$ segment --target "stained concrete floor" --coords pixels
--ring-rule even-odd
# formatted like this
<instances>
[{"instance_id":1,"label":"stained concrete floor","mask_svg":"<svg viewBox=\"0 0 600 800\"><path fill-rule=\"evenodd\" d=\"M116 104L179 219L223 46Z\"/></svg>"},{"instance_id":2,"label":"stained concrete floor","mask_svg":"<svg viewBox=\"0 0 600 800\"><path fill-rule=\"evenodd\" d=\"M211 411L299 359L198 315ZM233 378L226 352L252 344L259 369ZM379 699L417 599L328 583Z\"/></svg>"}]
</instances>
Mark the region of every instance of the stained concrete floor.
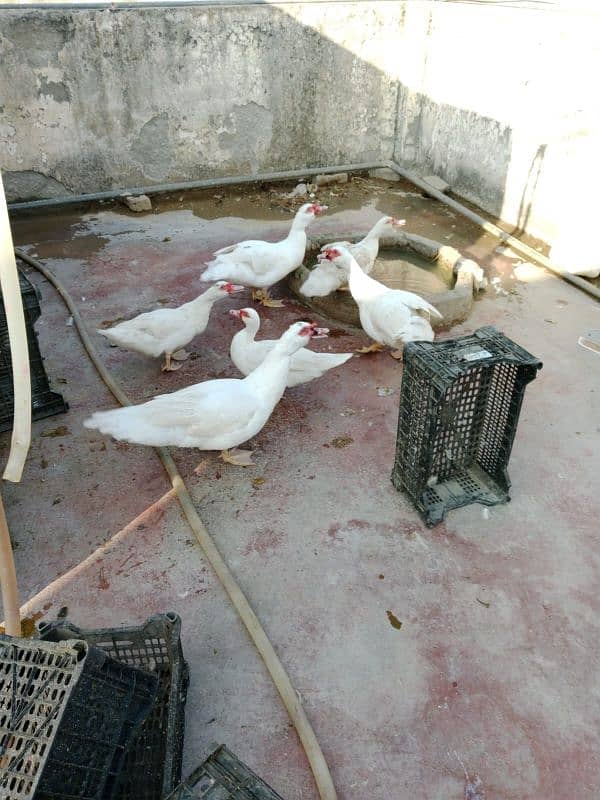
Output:
<instances>
[{"instance_id":1,"label":"stained concrete floor","mask_svg":"<svg viewBox=\"0 0 600 800\"><path fill-rule=\"evenodd\" d=\"M451 800L465 797L465 767L493 800L596 798L600 792L599 568L597 491L600 357L576 343L585 329L600 328L598 308L591 298L535 267L494 251L498 243L407 184L356 183L349 192L319 195L331 209L312 229L322 233L344 222L364 231L382 212L406 217L408 230L448 242L479 261L497 281L476 303L470 320L445 335L458 335L492 323L540 358L545 367L527 391L511 462L512 503L485 511L478 505L455 511L437 528L426 529L410 504L390 483L402 366L384 353L359 357L313 384L289 390L256 440L257 466L245 470L223 464L214 455L178 450L174 455L209 529L263 623L300 694L328 760L341 798ZM115 405L83 351L65 309L48 283L32 274L43 295L39 334L48 373L70 404L69 413L35 423L32 448L22 484L2 486L28 619L53 618L64 605L75 623L92 627L141 622L152 613L174 610L183 618L183 646L191 668L184 771L194 768L212 741L225 742L287 800L313 800L316 794L303 752L265 669L187 527L153 450L114 442L81 426L90 411ZM215 248L243 238L280 236L291 217L257 188L242 194L234 190L158 199L153 213L138 217L115 205L15 219L15 242L53 269L77 300L89 330L165 302L180 303L200 291L199 268ZM207 378L237 375L228 357L228 342L237 325L225 312L250 302L246 293L214 307L208 331L193 343L194 356L177 374L161 375L157 364L97 342L108 366L136 401ZM304 311L294 303L264 313L264 336L275 337ZM314 345L342 352L366 343L364 334L349 331ZM388 610L403 624L400 629L389 624ZM347 438L343 449L331 445L337 436ZM391 387L393 394L380 397L377 387ZM1 452L6 456L9 438L0 437Z\"/></svg>"}]
</instances>

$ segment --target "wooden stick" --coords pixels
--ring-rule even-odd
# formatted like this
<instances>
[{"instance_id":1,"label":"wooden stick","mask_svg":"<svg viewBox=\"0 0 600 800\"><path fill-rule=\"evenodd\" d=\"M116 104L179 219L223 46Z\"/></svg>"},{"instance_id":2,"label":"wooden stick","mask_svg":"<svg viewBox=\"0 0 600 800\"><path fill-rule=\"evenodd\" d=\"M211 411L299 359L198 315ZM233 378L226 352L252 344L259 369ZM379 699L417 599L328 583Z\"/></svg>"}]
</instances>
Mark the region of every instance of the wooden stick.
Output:
<instances>
[{"instance_id":1,"label":"wooden stick","mask_svg":"<svg viewBox=\"0 0 600 800\"><path fill-rule=\"evenodd\" d=\"M21 626L19 604L19 598L13 552L1 494L0 495L0 582L5 624L5 632L12 636L21 636Z\"/></svg>"},{"instance_id":2,"label":"wooden stick","mask_svg":"<svg viewBox=\"0 0 600 800\"><path fill-rule=\"evenodd\" d=\"M9 336L12 363L14 402L14 418L10 453L3 477L12 482L20 482L31 439L31 385L27 336L19 282L6 201L1 174L0 176L0 281Z\"/></svg>"}]
</instances>

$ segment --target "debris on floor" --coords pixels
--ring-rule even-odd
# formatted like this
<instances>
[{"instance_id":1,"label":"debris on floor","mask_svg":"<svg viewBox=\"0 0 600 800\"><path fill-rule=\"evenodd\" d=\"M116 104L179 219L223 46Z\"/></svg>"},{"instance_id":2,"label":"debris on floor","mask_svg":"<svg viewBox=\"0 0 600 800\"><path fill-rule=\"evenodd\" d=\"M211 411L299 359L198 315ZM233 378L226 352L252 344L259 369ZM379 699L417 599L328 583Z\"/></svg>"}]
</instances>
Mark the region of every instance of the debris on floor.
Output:
<instances>
[{"instance_id":1,"label":"debris on floor","mask_svg":"<svg viewBox=\"0 0 600 800\"><path fill-rule=\"evenodd\" d=\"M578 341L579 345L584 348L596 353L600 353L600 330L592 330L581 336Z\"/></svg>"},{"instance_id":2,"label":"debris on floor","mask_svg":"<svg viewBox=\"0 0 600 800\"><path fill-rule=\"evenodd\" d=\"M172 455L189 480L195 503L245 584L251 586L263 617L294 666L310 717L315 716L344 797L352 797L354 780L372 800L389 800L391 786L405 785L407 793L483 800L484 786L506 796L566 796L580 771L587 785L595 785L594 741L563 725L565 712L547 698L561 685L567 702L591 731L594 713L584 699L593 689L589 671L591 639L584 655L575 644L586 636L585 619L594 612L592 557L595 532L589 504L597 405L590 353L576 344L582 333L595 328L595 307L575 289L540 271L539 281L520 286L523 303L491 289L476 300L465 324L438 341L494 323L549 364L524 405L515 451L513 502L490 513L478 507L457 510L438 528L427 531L404 496L394 491L389 480L398 410L395 399L377 391L399 386L402 368L385 354L356 358L309 389L301 386L289 391L256 443L258 467L239 471L207 455L201 477L194 476L195 454L179 450ZM277 698L233 614L223 612L222 589L200 560L190 557L192 543L170 494L153 453L80 434L82 420L99 404L113 402L90 369L52 291L41 284L47 308L42 342L49 374L69 376L69 437L39 435L58 423L36 425L28 478L35 486L26 503L15 487L6 486L7 506L21 542L16 554L28 605L27 621L68 604L89 625L111 625L115 596L131 620L145 620L149 608L175 606L186 622L185 652L192 666L184 776L195 767L210 740L225 741L251 765L265 765L266 776L286 797L317 798L299 744L289 731ZM86 296L85 319L91 331L123 311L155 307L159 296L183 303L198 277L198 260L238 239L285 236L291 208L306 201L302 196L279 202L278 194L297 185L223 189L217 206L214 191L152 199L157 213L135 218L116 203L83 215L69 211L15 221L20 241L49 262L77 296ZM441 239L453 227L457 251L471 255L505 290L512 286L514 264L494 252L495 242L446 210L403 181L388 186L360 176L323 190L346 230L366 232L382 212L397 213L418 236ZM195 358L165 383L143 360L104 348L107 363L136 399L212 377L240 377L225 357L232 332L227 314L207 332ZM264 309L264 329L273 337L302 313L293 301L281 309ZM362 692L361 669L336 669L318 643L327 637L346 664L368 664L373 690ZM450 775L443 758L448 740L465 747L471 774ZM341 322L334 345L352 352L366 340ZM378 731L377 748L396 755L381 761L381 780L369 773L373 729ZM497 610L510 628L511 648L503 647L501 629L488 623ZM402 753L394 720L402 720L413 740ZM528 776L507 775L506 764L521 763L525 751ZM409 664L401 676L409 691L397 692L398 656ZM44 558L43 585L28 546ZM544 670L531 677L530 653L537 653ZM452 443L440 449L447 462L456 461L458 452ZM428 479L428 490L445 483L442 471ZM457 608L465 610L469 625L456 627ZM563 758L565 748L583 755L572 764ZM443 422L447 433L453 413L450 402ZM178 272L164 269L167 250ZM440 691L449 697L445 706L436 706ZM317 234L332 231L327 219ZM567 672L575 681L560 684Z\"/></svg>"},{"instance_id":3,"label":"debris on floor","mask_svg":"<svg viewBox=\"0 0 600 800\"><path fill-rule=\"evenodd\" d=\"M399 182L400 178L399 174L392 169L388 167L383 167L369 170L368 174L370 178L388 181L389 182Z\"/></svg>"},{"instance_id":4,"label":"debris on floor","mask_svg":"<svg viewBox=\"0 0 600 800\"><path fill-rule=\"evenodd\" d=\"M136 195L132 196L124 196L123 201L130 210L137 213L147 212L152 210L152 204L150 198L146 195Z\"/></svg>"},{"instance_id":5,"label":"debris on floor","mask_svg":"<svg viewBox=\"0 0 600 800\"><path fill-rule=\"evenodd\" d=\"M347 184L349 179L348 173L343 172L341 173L322 174L316 176L314 180L317 187L321 187L339 184Z\"/></svg>"},{"instance_id":6,"label":"debris on floor","mask_svg":"<svg viewBox=\"0 0 600 800\"><path fill-rule=\"evenodd\" d=\"M450 184L444 180L437 176L434 175L424 176L423 180L430 186L438 191L443 193L447 193L450 188Z\"/></svg>"}]
</instances>

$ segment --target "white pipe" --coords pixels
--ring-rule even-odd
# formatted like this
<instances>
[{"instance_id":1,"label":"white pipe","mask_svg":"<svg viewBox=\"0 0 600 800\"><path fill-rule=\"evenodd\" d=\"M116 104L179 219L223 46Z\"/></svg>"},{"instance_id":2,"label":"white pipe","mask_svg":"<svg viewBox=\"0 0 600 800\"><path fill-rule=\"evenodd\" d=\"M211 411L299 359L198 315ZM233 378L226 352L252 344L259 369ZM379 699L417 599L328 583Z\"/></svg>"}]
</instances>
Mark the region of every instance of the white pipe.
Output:
<instances>
[{"instance_id":1,"label":"white pipe","mask_svg":"<svg viewBox=\"0 0 600 800\"><path fill-rule=\"evenodd\" d=\"M13 636L21 636L21 628L19 604L19 596L14 559L8 526L5 515L1 494L0 495L0 583L6 634Z\"/></svg>"},{"instance_id":2,"label":"white pipe","mask_svg":"<svg viewBox=\"0 0 600 800\"><path fill-rule=\"evenodd\" d=\"M432 197L458 212L478 225L485 231L491 234L528 259L536 262L551 272L585 292L600 301L600 289L582 278L569 272L529 246L454 199L441 192L428 184L424 179L394 162L390 161L387 166Z\"/></svg>"},{"instance_id":3,"label":"white pipe","mask_svg":"<svg viewBox=\"0 0 600 800\"><path fill-rule=\"evenodd\" d=\"M21 479L22 473L31 441L31 385L27 336L17 268L2 178L0 173L0 281L8 330L12 363L14 404L14 418L10 453L3 477L7 480L18 483Z\"/></svg>"}]
</instances>

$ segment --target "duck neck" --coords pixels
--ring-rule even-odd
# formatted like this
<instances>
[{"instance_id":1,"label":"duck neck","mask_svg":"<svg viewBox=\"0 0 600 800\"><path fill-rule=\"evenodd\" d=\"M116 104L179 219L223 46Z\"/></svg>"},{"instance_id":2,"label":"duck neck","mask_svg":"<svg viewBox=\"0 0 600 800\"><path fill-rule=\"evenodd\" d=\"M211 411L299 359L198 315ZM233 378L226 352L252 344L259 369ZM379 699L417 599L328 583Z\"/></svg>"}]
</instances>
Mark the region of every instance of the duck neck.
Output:
<instances>
[{"instance_id":1,"label":"duck neck","mask_svg":"<svg viewBox=\"0 0 600 800\"><path fill-rule=\"evenodd\" d=\"M245 322L244 330L240 332L249 343L254 342L255 338L261 324L258 321L250 319L246 324Z\"/></svg>"},{"instance_id":2,"label":"duck neck","mask_svg":"<svg viewBox=\"0 0 600 800\"><path fill-rule=\"evenodd\" d=\"M363 241L378 241L383 231L383 223L380 219L371 229L365 236Z\"/></svg>"},{"instance_id":3,"label":"duck neck","mask_svg":"<svg viewBox=\"0 0 600 800\"><path fill-rule=\"evenodd\" d=\"M351 265L348 283L353 298L357 301L373 299L385 291L386 287L366 274L354 260Z\"/></svg>"},{"instance_id":4,"label":"duck neck","mask_svg":"<svg viewBox=\"0 0 600 800\"><path fill-rule=\"evenodd\" d=\"M215 302L219 299L219 295L213 295L205 292L193 300L185 304L184 305L185 310L189 312L194 316L200 312L206 310L210 311Z\"/></svg>"},{"instance_id":5,"label":"duck neck","mask_svg":"<svg viewBox=\"0 0 600 800\"><path fill-rule=\"evenodd\" d=\"M288 238L295 236L301 235L306 237L306 233L305 230L308 225L310 221L300 215L296 215L292 223L288 236Z\"/></svg>"},{"instance_id":6,"label":"duck neck","mask_svg":"<svg viewBox=\"0 0 600 800\"><path fill-rule=\"evenodd\" d=\"M266 402L275 405L282 396L286 388L290 364L291 355L286 352L279 342L267 355L260 365L245 378L246 383L262 394Z\"/></svg>"}]
</instances>

